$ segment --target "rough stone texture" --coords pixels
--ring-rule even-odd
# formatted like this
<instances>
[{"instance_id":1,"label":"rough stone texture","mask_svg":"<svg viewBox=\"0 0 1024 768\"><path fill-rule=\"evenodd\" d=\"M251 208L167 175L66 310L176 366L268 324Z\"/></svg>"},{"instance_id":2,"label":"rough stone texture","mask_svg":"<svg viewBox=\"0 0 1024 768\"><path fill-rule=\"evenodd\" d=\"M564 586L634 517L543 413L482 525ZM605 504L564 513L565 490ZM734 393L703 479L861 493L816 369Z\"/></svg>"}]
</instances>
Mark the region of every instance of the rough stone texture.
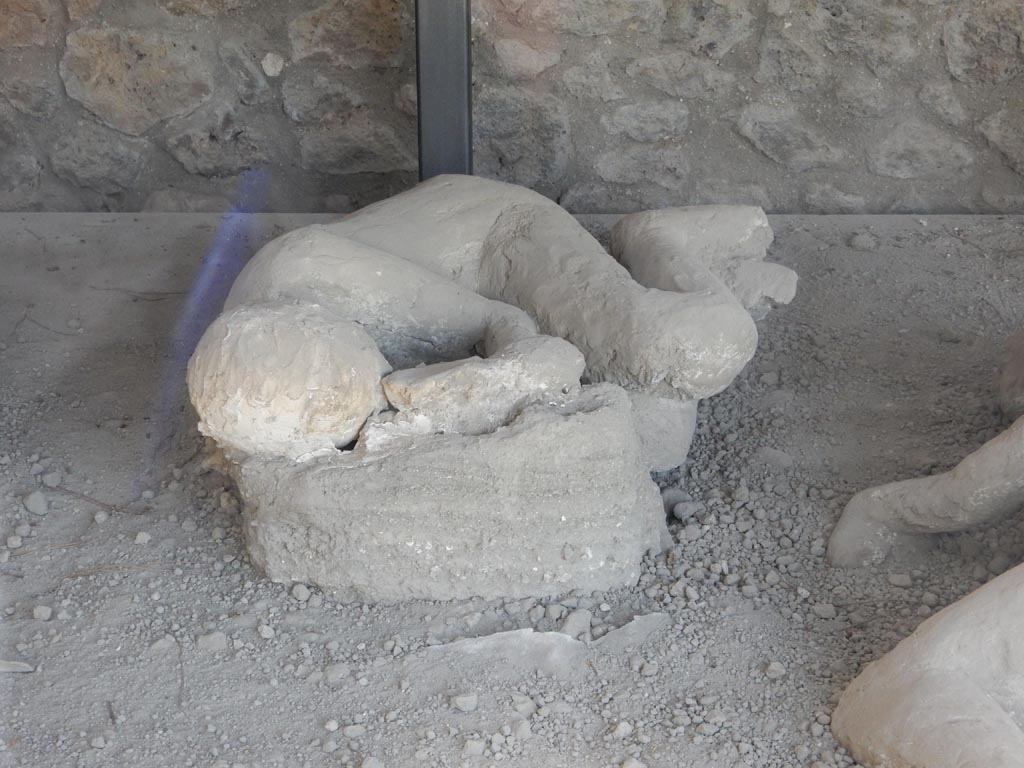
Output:
<instances>
[{"instance_id":1,"label":"rough stone texture","mask_svg":"<svg viewBox=\"0 0 1024 768\"><path fill-rule=\"evenodd\" d=\"M562 105L557 99L505 86L483 87L478 94L476 103L475 140L475 157L476 171L486 176L530 187L552 196L556 194L560 180L567 170L571 149L568 118Z\"/></svg>"},{"instance_id":2,"label":"rough stone texture","mask_svg":"<svg viewBox=\"0 0 1024 768\"><path fill-rule=\"evenodd\" d=\"M943 42L950 73L959 80L970 84L1002 83L1010 80L1024 71L1024 8L1015 0L990 0L989 2L964 4L953 13L943 28Z\"/></svg>"},{"instance_id":3,"label":"rough stone texture","mask_svg":"<svg viewBox=\"0 0 1024 768\"><path fill-rule=\"evenodd\" d=\"M521 79L529 79L534 78L557 64L561 58L561 51L556 49L549 49L534 47L523 41L515 39L499 39L494 42L494 51L501 69L511 77Z\"/></svg>"},{"instance_id":4,"label":"rough stone texture","mask_svg":"<svg viewBox=\"0 0 1024 768\"><path fill-rule=\"evenodd\" d=\"M0 50L7 48L15 48L38 47L46 45L48 37L47 24L56 13L49 0L0 0Z\"/></svg>"},{"instance_id":5,"label":"rough stone texture","mask_svg":"<svg viewBox=\"0 0 1024 768\"><path fill-rule=\"evenodd\" d=\"M743 109L738 124L739 132L764 154L781 165L795 171L805 171L817 168L838 166L845 160L845 154L841 149L832 145L822 133L812 126L806 124L798 113L791 109L782 109L762 104L756 104Z\"/></svg>"},{"instance_id":6,"label":"rough stone texture","mask_svg":"<svg viewBox=\"0 0 1024 768\"><path fill-rule=\"evenodd\" d=\"M993 147L999 150L1014 169L1024 176L1024 106L1018 103L1013 107L1004 109L987 118L980 126L980 130Z\"/></svg>"},{"instance_id":7,"label":"rough stone texture","mask_svg":"<svg viewBox=\"0 0 1024 768\"><path fill-rule=\"evenodd\" d=\"M969 170L974 161L974 151L966 144L932 125L916 123L902 123L888 135L869 153L868 162L870 168L879 175L900 179L914 179L918 178L955 180Z\"/></svg>"},{"instance_id":8,"label":"rough stone texture","mask_svg":"<svg viewBox=\"0 0 1024 768\"><path fill-rule=\"evenodd\" d=\"M1020 330L1009 338L1007 345L1007 358L1000 375L998 386L999 403L1002 410L1010 418L1017 419L1024 415L1024 330Z\"/></svg>"},{"instance_id":9,"label":"rough stone texture","mask_svg":"<svg viewBox=\"0 0 1024 768\"><path fill-rule=\"evenodd\" d=\"M473 4L476 170L479 175L525 184L579 212L619 212L708 203L757 204L772 212L877 213L902 212L1006 213L1024 210L1024 183L1013 131L1024 74L1024 13L1018 0L910 2L906 0L627 0L480 0ZM33 138L29 145L0 151L37 158L39 182L0 203L3 207L138 210L154 192L172 187L233 199L253 162L272 171L259 207L266 210L325 210L367 205L415 183L415 82L412 4L401 0L158 0L0 0L0 98L18 110L18 128ZM105 194L55 174L46 161L58 141L81 119L83 106L109 126L145 139L147 171L128 189ZM166 151L170 138L207 127L195 112L229 112L248 138L260 137L261 152L226 161L180 163Z\"/></svg>"},{"instance_id":10,"label":"rough stone texture","mask_svg":"<svg viewBox=\"0 0 1024 768\"><path fill-rule=\"evenodd\" d=\"M525 28L552 29L556 31L582 36L594 36L607 35L626 29L651 33L658 32L665 17L665 4L663 0L622 0L611 4L603 0L525 0L525 2L510 3L512 18Z\"/></svg>"},{"instance_id":11,"label":"rough stone texture","mask_svg":"<svg viewBox=\"0 0 1024 768\"><path fill-rule=\"evenodd\" d=\"M634 141L643 142L653 142L671 137L685 130L688 122L689 110L681 101L661 100L623 105L601 117L601 125L612 134L624 134Z\"/></svg>"},{"instance_id":12,"label":"rough stone texture","mask_svg":"<svg viewBox=\"0 0 1024 768\"><path fill-rule=\"evenodd\" d=\"M366 104L368 100L350 82L346 82L346 71L340 68L321 65L311 66L306 63L300 63L289 68L282 86L282 98L284 111L291 120L300 125L324 123L342 119L357 108Z\"/></svg>"},{"instance_id":13,"label":"rough stone texture","mask_svg":"<svg viewBox=\"0 0 1024 768\"><path fill-rule=\"evenodd\" d=\"M139 176L144 162L145 143L140 140L129 138L87 120L81 120L74 127L74 132L57 141L49 158L52 169L58 176L68 179L79 186L92 188L106 194L115 194L131 188Z\"/></svg>"},{"instance_id":14,"label":"rough stone texture","mask_svg":"<svg viewBox=\"0 0 1024 768\"><path fill-rule=\"evenodd\" d=\"M5 70L4 75L0 80L0 96L4 99L16 110L27 117L41 120L52 117L57 112L63 101L62 87L57 73L47 65L46 59L37 51L21 53Z\"/></svg>"},{"instance_id":15,"label":"rough stone texture","mask_svg":"<svg viewBox=\"0 0 1024 768\"><path fill-rule=\"evenodd\" d=\"M259 62L262 54L243 43L229 38L220 45L218 51L221 61L238 79L238 97L242 104L247 105L260 104L274 99L276 95L269 85L262 67Z\"/></svg>"},{"instance_id":16,"label":"rough stone texture","mask_svg":"<svg viewBox=\"0 0 1024 768\"><path fill-rule=\"evenodd\" d=\"M326 127L302 132L300 140L302 166L319 173L338 175L357 173L382 173L396 170L411 171L416 168L415 144L399 136L392 127L368 110L359 109L343 120Z\"/></svg>"},{"instance_id":17,"label":"rough stone texture","mask_svg":"<svg viewBox=\"0 0 1024 768\"><path fill-rule=\"evenodd\" d=\"M235 472L243 498L268 500L245 504L246 533L251 556L275 581L315 583L353 598L385 600L517 597L558 594L574 588L586 592L636 582L641 555L658 547L665 518L657 491L641 461L639 442L633 435L628 398L619 388L601 385L587 388L569 407L533 406L499 432L477 436L433 435L414 438L399 451L366 457L342 453L300 465L257 457L242 464ZM437 472L438 466L459 468L450 472Z\"/></svg>"},{"instance_id":18,"label":"rough stone texture","mask_svg":"<svg viewBox=\"0 0 1024 768\"><path fill-rule=\"evenodd\" d=\"M189 173L207 176L221 176L235 174L266 162L268 158L266 141L240 123L235 115L228 110L218 109L206 114L196 113L187 128L167 139L167 149Z\"/></svg>"},{"instance_id":19,"label":"rough stone texture","mask_svg":"<svg viewBox=\"0 0 1024 768\"><path fill-rule=\"evenodd\" d=\"M176 15L192 15L215 16L225 12L239 9L243 4L243 0L158 0L158 4L169 12Z\"/></svg>"},{"instance_id":20,"label":"rough stone texture","mask_svg":"<svg viewBox=\"0 0 1024 768\"><path fill-rule=\"evenodd\" d=\"M1024 567L1019 565L927 620L883 658L869 665L845 690L831 719L833 733L861 764L891 768L961 768L965 765L992 768L1020 768L1024 763L1024 737L1018 717L1022 703L1021 683L1024 678L1024 655L1020 638L1024 630Z\"/></svg>"},{"instance_id":21,"label":"rough stone texture","mask_svg":"<svg viewBox=\"0 0 1024 768\"><path fill-rule=\"evenodd\" d=\"M97 12L104 4L107 0L67 0L66 4L69 17L72 22L79 21L89 17Z\"/></svg>"},{"instance_id":22,"label":"rough stone texture","mask_svg":"<svg viewBox=\"0 0 1024 768\"><path fill-rule=\"evenodd\" d=\"M213 80L207 65L186 43L168 35L105 27L78 30L68 35L66 52L61 61L60 69L68 94L113 128L138 136L164 119L190 113L208 98L213 88Z\"/></svg>"},{"instance_id":23,"label":"rough stone texture","mask_svg":"<svg viewBox=\"0 0 1024 768\"><path fill-rule=\"evenodd\" d=\"M326 55L336 63L350 66L363 65L371 66L394 65L398 60L407 30L407 6L399 0L333 0L312 11L298 16L288 25L294 59L298 60L319 54Z\"/></svg>"}]
</instances>

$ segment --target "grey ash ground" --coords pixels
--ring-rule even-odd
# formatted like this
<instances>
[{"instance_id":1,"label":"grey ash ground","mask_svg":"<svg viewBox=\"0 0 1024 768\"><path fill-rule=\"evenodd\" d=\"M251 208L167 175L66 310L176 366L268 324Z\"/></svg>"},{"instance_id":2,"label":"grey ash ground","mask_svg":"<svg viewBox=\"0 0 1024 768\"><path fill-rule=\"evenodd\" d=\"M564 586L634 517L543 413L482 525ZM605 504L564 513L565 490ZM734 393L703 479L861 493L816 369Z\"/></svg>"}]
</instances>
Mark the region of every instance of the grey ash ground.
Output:
<instances>
[{"instance_id":1,"label":"grey ash ground","mask_svg":"<svg viewBox=\"0 0 1024 768\"><path fill-rule=\"evenodd\" d=\"M1002 338L1024 321L1024 217L773 217L777 238L770 254L802 276L797 300L762 320L759 355L729 390L701 405L698 433L688 466L660 478L676 546L649 562L636 588L553 600L345 605L313 587L271 584L247 563L236 500L191 427L159 467L143 463L158 420L155 401L164 377L163 350L201 257L214 240L218 219L204 215L0 215L6 267L0 286L0 633L1 764L15 766L481 766L501 762L529 767L834 766L853 764L829 735L829 714L838 694L862 665L889 649L924 618L1024 557L1022 516L970 533L938 537L871 572L835 572L823 562L827 534L850 494L868 485L947 468L1004 427L992 397ZM273 216L250 220L234 245L247 254L271 236L315 217Z\"/></svg>"}]
</instances>

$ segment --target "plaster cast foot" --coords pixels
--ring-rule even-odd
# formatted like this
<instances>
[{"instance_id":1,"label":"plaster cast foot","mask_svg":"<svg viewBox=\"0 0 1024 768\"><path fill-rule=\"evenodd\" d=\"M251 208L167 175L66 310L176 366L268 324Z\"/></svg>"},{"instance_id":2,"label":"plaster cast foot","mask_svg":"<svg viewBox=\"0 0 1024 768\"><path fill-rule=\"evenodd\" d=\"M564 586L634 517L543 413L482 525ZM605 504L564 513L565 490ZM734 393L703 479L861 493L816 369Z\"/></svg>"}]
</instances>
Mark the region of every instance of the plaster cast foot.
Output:
<instances>
[{"instance_id":1,"label":"plaster cast foot","mask_svg":"<svg viewBox=\"0 0 1024 768\"><path fill-rule=\"evenodd\" d=\"M899 534L882 520L876 519L876 515L886 515L885 491L891 486L883 487L860 492L849 502L831 535L827 551L828 560L831 565L839 567L862 567L883 561L894 545Z\"/></svg>"},{"instance_id":2,"label":"plaster cast foot","mask_svg":"<svg viewBox=\"0 0 1024 768\"><path fill-rule=\"evenodd\" d=\"M834 565L845 567L861 566L882 561L899 535L959 531L1018 510L1024 505L1024 419L1020 418L1004 432L967 457L951 471L934 476L892 483L860 492L851 500L831 536L828 549L828 559Z\"/></svg>"}]
</instances>

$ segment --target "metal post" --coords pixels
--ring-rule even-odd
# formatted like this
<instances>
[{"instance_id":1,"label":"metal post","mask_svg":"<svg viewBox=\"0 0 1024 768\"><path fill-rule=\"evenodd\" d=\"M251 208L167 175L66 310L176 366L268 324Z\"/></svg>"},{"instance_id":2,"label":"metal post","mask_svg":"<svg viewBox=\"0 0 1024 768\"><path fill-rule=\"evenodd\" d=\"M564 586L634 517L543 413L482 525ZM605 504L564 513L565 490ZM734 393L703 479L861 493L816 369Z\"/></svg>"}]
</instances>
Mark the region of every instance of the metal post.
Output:
<instances>
[{"instance_id":1,"label":"metal post","mask_svg":"<svg viewBox=\"0 0 1024 768\"><path fill-rule=\"evenodd\" d=\"M470 0L416 0L416 17L419 164L420 180L426 180L441 173L472 174L472 100L470 22Z\"/></svg>"}]
</instances>

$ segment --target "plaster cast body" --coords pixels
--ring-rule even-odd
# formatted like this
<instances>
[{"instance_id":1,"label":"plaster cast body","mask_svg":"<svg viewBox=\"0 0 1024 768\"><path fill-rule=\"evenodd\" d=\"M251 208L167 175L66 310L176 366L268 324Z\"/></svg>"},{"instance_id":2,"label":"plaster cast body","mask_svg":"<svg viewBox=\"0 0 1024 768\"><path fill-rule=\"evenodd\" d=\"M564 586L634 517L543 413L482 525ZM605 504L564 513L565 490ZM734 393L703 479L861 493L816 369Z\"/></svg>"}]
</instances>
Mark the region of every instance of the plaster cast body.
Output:
<instances>
[{"instance_id":1,"label":"plaster cast body","mask_svg":"<svg viewBox=\"0 0 1024 768\"><path fill-rule=\"evenodd\" d=\"M928 620L881 660L872 664L846 689L832 718L833 732L860 762L881 768L1024 768L1024 643L1024 566L1018 566ZM963 530L1024 508L1024 419L1022 415L1003 433L979 448L951 471L933 476L892 483L860 492L848 504L830 539L827 556L834 565L859 566L882 562L901 535ZM1009 344L1010 357L1000 380L1001 404L1009 414L1015 413L1024 357L1024 337L1019 332Z\"/></svg>"},{"instance_id":2,"label":"plaster cast body","mask_svg":"<svg viewBox=\"0 0 1024 768\"><path fill-rule=\"evenodd\" d=\"M711 292L676 281L666 290L641 286L563 209L527 189L470 177L440 177L332 224L298 229L266 245L240 273L226 302L225 313L203 337L189 366L189 384L202 428L226 450L242 496L250 553L274 580L311 582L362 599L524 596L610 588L635 581L643 553L659 547L667 533L660 497L648 471L682 464L693 432L696 400L725 388L753 355L757 338L752 319L722 282ZM307 368L322 356L322 329L302 337L294 363L284 358L273 334L239 320L273 311L273 328L289 316L329 318L360 344L339 349L348 378L321 363L329 382ZM732 248L731 262L760 261L771 234L758 231L763 246L728 246L750 233L741 227L692 257L723 263L709 251ZM279 406L304 416L330 393L338 426L319 431L298 417L275 421ZM684 266L665 258L663 273Z\"/></svg>"},{"instance_id":3,"label":"plaster cast body","mask_svg":"<svg viewBox=\"0 0 1024 768\"><path fill-rule=\"evenodd\" d=\"M882 562L901 535L960 531L1019 510L1024 506L1024 417L1017 419L1007 430L968 456L950 471L932 476L895 482L862 491L851 499L831 535L828 547L828 559L834 566L857 567ZM1021 371L1024 366L1024 347L1019 332L1008 347L1010 355L1000 380L1001 401L1008 413L1015 413Z\"/></svg>"},{"instance_id":4,"label":"plaster cast body","mask_svg":"<svg viewBox=\"0 0 1024 768\"><path fill-rule=\"evenodd\" d=\"M869 665L846 689L832 717L832 731L860 763L882 768L1024 768L1024 642L1024 566L1016 567L924 622L884 658Z\"/></svg>"}]
</instances>

